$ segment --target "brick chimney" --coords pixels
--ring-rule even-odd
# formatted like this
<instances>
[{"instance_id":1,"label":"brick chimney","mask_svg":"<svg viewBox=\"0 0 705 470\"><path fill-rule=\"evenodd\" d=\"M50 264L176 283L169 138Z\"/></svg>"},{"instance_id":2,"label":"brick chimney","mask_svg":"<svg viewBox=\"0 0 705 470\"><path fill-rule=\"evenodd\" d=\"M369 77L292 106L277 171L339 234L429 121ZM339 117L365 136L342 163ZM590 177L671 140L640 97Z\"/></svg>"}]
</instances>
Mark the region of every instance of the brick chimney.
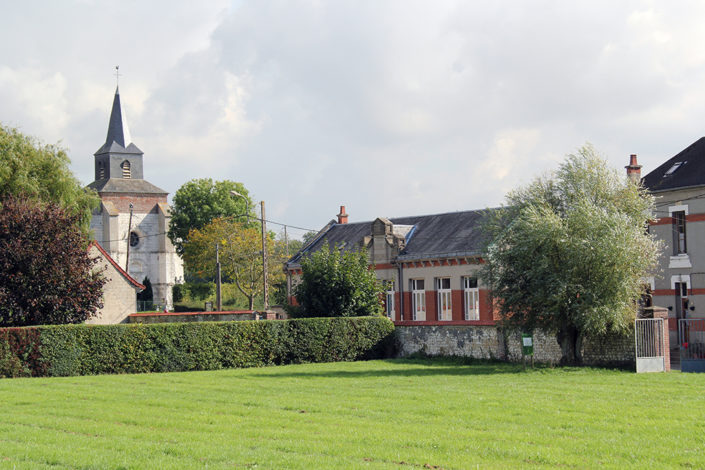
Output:
<instances>
[{"instance_id":1,"label":"brick chimney","mask_svg":"<svg viewBox=\"0 0 705 470\"><path fill-rule=\"evenodd\" d=\"M637 154L630 154L630 164L625 167L627 171L627 175L630 180L635 183L639 183L641 176L641 170L642 166L637 164Z\"/></svg>"},{"instance_id":2,"label":"brick chimney","mask_svg":"<svg viewBox=\"0 0 705 470\"><path fill-rule=\"evenodd\" d=\"M340 205L340 212L341 213L337 214L338 220L338 224L347 224L348 222L348 215L345 210L345 206Z\"/></svg>"}]
</instances>

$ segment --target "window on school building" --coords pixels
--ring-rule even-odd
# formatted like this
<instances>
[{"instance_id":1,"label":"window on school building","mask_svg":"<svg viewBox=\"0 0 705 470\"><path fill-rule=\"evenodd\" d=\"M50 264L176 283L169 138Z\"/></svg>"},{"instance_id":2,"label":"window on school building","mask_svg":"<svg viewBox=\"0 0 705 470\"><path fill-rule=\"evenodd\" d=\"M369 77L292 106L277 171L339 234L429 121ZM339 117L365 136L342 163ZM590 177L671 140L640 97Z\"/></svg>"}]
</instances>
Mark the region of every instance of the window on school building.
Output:
<instances>
[{"instance_id":1,"label":"window on school building","mask_svg":"<svg viewBox=\"0 0 705 470\"><path fill-rule=\"evenodd\" d=\"M412 295L412 320L417 321L421 321L425 320L426 312L425 288L423 279L412 279L410 282L410 288Z\"/></svg>"},{"instance_id":2,"label":"window on school building","mask_svg":"<svg viewBox=\"0 0 705 470\"><path fill-rule=\"evenodd\" d=\"M471 277L464 277L463 280L464 304L464 316L465 320L479 320L479 292L477 278Z\"/></svg>"},{"instance_id":3,"label":"window on school building","mask_svg":"<svg viewBox=\"0 0 705 470\"><path fill-rule=\"evenodd\" d=\"M452 295L450 282L450 278L436 278L437 304L438 319L444 321L452 320Z\"/></svg>"},{"instance_id":4,"label":"window on school building","mask_svg":"<svg viewBox=\"0 0 705 470\"><path fill-rule=\"evenodd\" d=\"M395 318L395 285L394 281L386 281L386 295L385 300L386 316L394 321Z\"/></svg>"},{"instance_id":5,"label":"window on school building","mask_svg":"<svg viewBox=\"0 0 705 470\"><path fill-rule=\"evenodd\" d=\"M673 255L683 254L687 253L686 236L686 216L685 211L676 211L672 213L673 249Z\"/></svg>"}]
</instances>

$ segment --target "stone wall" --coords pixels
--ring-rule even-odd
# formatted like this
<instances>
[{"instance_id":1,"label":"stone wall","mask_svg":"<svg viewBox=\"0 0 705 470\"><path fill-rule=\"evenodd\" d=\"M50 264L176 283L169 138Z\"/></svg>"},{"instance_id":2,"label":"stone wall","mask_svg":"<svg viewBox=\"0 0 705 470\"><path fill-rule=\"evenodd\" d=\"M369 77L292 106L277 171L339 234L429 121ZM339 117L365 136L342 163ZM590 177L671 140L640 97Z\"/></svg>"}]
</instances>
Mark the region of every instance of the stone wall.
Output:
<instances>
[{"instance_id":1,"label":"stone wall","mask_svg":"<svg viewBox=\"0 0 705 470\"><path fill-rule=\"evenodd\" d=\"M399 348L399 356L403 357L418 353L433 356L462 356L480 359L497 359L515 362L522 360L522 350L521 335L515 332L505 335L497 326L451 325L420 325L418 326L396 326L396 335ZM584 364L589 365L616 365L626 367L634 367L635 359L633 336L628 335L624 337L611 336L595 340L584 340L582 349ZM541 363L557 364L561 357L561 350L554 335L539 331L535 331L533 336L534 360Z\"/></svg>"}]
</instances>

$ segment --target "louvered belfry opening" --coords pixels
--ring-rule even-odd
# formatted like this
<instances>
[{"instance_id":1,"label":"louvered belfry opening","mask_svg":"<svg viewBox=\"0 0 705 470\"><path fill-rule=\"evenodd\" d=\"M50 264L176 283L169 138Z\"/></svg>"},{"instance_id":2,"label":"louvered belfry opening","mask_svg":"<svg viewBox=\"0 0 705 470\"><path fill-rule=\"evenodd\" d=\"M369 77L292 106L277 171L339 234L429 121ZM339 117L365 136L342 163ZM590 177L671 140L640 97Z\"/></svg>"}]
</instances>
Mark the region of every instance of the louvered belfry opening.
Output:
<instances>
[{"instance_id":1,"label":"louvered belfry opening","mask_svg":"<svg viewBox=\"0 0 705 470\"><path fill-rule=\"evenodd\" d=\"M121 164L122 174L122 178L125 179L130 179L131 177L131 169L130 162L126 160Z\"/></svg>"}]
</instances>

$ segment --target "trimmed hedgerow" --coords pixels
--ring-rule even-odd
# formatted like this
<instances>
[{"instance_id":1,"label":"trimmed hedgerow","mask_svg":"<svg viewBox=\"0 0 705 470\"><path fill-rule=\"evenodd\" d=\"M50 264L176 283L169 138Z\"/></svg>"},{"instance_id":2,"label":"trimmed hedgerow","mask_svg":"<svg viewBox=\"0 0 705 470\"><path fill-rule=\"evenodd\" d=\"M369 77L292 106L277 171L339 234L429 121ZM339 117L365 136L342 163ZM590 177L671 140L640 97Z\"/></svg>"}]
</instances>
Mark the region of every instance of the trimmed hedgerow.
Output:
<instances>
[{"instance_id":1,"label":"trimmed hedgerow","mask_svg":"<svg viewBox=\"0 0 705 470\"><path fill-rule=\"evenodd\" d=\"M389 357L393 352L393 324L387 318L371 317L353 318L315 318L278 321L253 321L185 323L99 325L66 325L0 329L0 377L37 376L63 376L123 373L205 370L298 363L349 361Z\"/></svg>"}]
</instances>

